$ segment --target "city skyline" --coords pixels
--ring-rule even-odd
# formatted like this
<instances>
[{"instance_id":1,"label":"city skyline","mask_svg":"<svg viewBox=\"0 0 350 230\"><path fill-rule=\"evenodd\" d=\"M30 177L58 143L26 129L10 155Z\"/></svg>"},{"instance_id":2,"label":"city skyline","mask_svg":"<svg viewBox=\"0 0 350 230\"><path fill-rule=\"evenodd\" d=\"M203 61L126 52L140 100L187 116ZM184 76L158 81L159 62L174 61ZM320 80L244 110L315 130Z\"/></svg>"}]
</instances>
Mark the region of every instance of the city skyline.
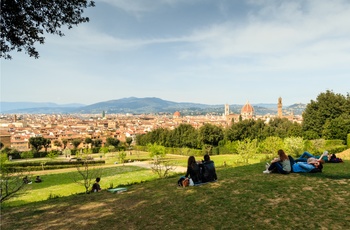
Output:
<instances>
[{"instance_id":1,"label":"city skyline","mask_svg":"<svg viewBox=\"0 0 350 230\"><path fill-rule=\"evenodd\" d=\"M206 104L245 104L248 100L251 104L266 103L277 103L277 98L282 97L285 105L300 103L306 104L316 99L319 94L328 90L345 95L349 93L350 51L350 2L341 0L276 1L272 0L257 1L171 0L139 1L113 0L98 0L95 7L86 10L84 15L90 17L90 22L68 30L64 29L65 37L46 35L45 45L36 45L40 55L39 59L30 58L27 54L12 52L13 60L1 60L1 101L12 102L51 102L59 104L79 103L87 105L105 101L131 97L155 97L174 102L186 102Z\"/></svg>"}]
</instances>

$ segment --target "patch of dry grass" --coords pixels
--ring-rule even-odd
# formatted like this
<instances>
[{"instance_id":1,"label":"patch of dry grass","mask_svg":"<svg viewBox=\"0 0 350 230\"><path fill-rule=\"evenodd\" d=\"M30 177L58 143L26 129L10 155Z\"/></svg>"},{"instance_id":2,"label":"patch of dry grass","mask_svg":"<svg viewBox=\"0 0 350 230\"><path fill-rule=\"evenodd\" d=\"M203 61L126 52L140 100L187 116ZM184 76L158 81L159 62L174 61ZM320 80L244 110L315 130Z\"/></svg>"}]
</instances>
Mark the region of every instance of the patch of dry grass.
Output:
<instances>
[{"instance_id":1,"label":"patch of dry grass","mask_svg":"<svg viewBox=\"0 0 350 230\"><path fill-rule=\"evenodd\" d=\"M292 174L288 175L272 174L263 174L264 167L263 163L239 167L223 167L217 169L219 181L200 186L181 188L176 186L177 176L170 178L128 186L128 191L120 194L114 194L104 191L87 195L83 194L47 200L18 207L8 207L2 209L1 217L1 229L118 229L195 229L199 228L212 229L350 229L350 207L347 202L350 198L350 161L337 164L325 164L324 172L315 174Z\"/></svg>"}]
</instances>

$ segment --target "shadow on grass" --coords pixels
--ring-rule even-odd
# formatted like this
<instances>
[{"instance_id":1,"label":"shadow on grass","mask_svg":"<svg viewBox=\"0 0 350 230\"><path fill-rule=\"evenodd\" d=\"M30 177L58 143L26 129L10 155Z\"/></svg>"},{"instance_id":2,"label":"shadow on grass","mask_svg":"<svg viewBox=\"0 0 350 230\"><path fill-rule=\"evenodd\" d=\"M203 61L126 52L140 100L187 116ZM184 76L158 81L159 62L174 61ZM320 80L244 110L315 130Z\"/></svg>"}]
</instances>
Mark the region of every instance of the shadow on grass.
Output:
<instances>
[{"instance_id":1,"label":"shadow on grass","mask_svg":"<svg viewBox=\"0 0 350 230\"><path fill-rule=\"evenodd\" d=\"M332 223L331 229L350 229L350 207L346 201L350 199L350 183L339 183L339 180L328 180L331 178L348 179L349 164L334 166L325 165L324 173L313 174L307 173L296 173L287 175L275 174L263 174L264 163L237 167L217 167L218 182L199 186L180 188L176 183L180 173L165 179L153 180L149 182L129 186L127 193L113 194L106 191L86 195L82 194L59 198L11 208L2 209L2 229L108 229L195 229L202 226L205 219L205 229L328 229Z\"/></svg>"}]
</instances>

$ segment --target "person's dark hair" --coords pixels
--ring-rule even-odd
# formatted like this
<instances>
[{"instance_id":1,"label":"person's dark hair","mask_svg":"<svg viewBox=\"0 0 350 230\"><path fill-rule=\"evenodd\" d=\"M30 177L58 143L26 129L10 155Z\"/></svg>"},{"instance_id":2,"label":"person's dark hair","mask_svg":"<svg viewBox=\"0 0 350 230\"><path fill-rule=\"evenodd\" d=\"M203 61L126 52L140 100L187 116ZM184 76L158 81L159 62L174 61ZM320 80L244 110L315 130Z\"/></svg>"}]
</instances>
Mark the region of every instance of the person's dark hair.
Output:
<instances>
[{"instance_id":1,"label":"person's dark hair","mask_svg":"<svg viewBox=\"0 0 350 230\"><path fill-rule=\"evenodd\" d=\"M193 168L193 164L196 163L195 158L194 156L190 156L188 159L188 167L192 166Z\"/></svg>"},{"instance_id":2,"label":"person's dark hair","mask_svg":"<svg viewBox=\"0 0 350 230\"><path fill-rule=\"evenodd\" d=\"M321 161L319 165L318 164L318 169L322 170L323 168L323 163Z\"/></svg>"},{"instance_id":3,"label":"person's dark hair","mask_svg":"<svg viewBox=\"0 0 350 230\"><path fill-rule=\"evenodd\" d=\"M207 154L205 155L204 156L204 161L209 161L210 160L210 156Z\"/></svg>"},{"instance_id":4,"label":"person's dark hair","mask_svg":"<svg viewBox=\"0 0 350 230\"><path fill-rule=\"evenodd\" d=\"M100 177L97 177L96 180L96 182L100 182Z\"/></svg>"},{"instance_id":5,"label":"person's dark hair","mask_svg":"<svg viewBox=\"0 0 350 230\"><path fill-rule=\"evenodd\" d=\"M288 158L288 157L282 149L280 149L279 151L278 149L278 154L281 161L287 160Z\"/></svg>"}]
</instances>

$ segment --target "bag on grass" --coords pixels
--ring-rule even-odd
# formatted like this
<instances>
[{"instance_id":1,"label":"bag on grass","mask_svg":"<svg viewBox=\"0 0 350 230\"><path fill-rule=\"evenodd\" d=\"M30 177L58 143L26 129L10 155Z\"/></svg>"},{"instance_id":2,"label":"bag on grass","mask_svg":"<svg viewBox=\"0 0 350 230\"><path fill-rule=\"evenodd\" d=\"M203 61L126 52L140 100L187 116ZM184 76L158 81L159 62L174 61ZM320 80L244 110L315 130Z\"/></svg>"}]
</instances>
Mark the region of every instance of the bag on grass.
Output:
<instances>
[{"instance_id":1,"label":"bag on grass","mask_svg":"<svg viewBox=\"0 0 350 230\"><path fill-rule=\"evenodd\" d=\"M182 182L183 187L185 187L189 186L189 182L190 183L188 178L185 178Z\"/></svg>"}]
</instances>

